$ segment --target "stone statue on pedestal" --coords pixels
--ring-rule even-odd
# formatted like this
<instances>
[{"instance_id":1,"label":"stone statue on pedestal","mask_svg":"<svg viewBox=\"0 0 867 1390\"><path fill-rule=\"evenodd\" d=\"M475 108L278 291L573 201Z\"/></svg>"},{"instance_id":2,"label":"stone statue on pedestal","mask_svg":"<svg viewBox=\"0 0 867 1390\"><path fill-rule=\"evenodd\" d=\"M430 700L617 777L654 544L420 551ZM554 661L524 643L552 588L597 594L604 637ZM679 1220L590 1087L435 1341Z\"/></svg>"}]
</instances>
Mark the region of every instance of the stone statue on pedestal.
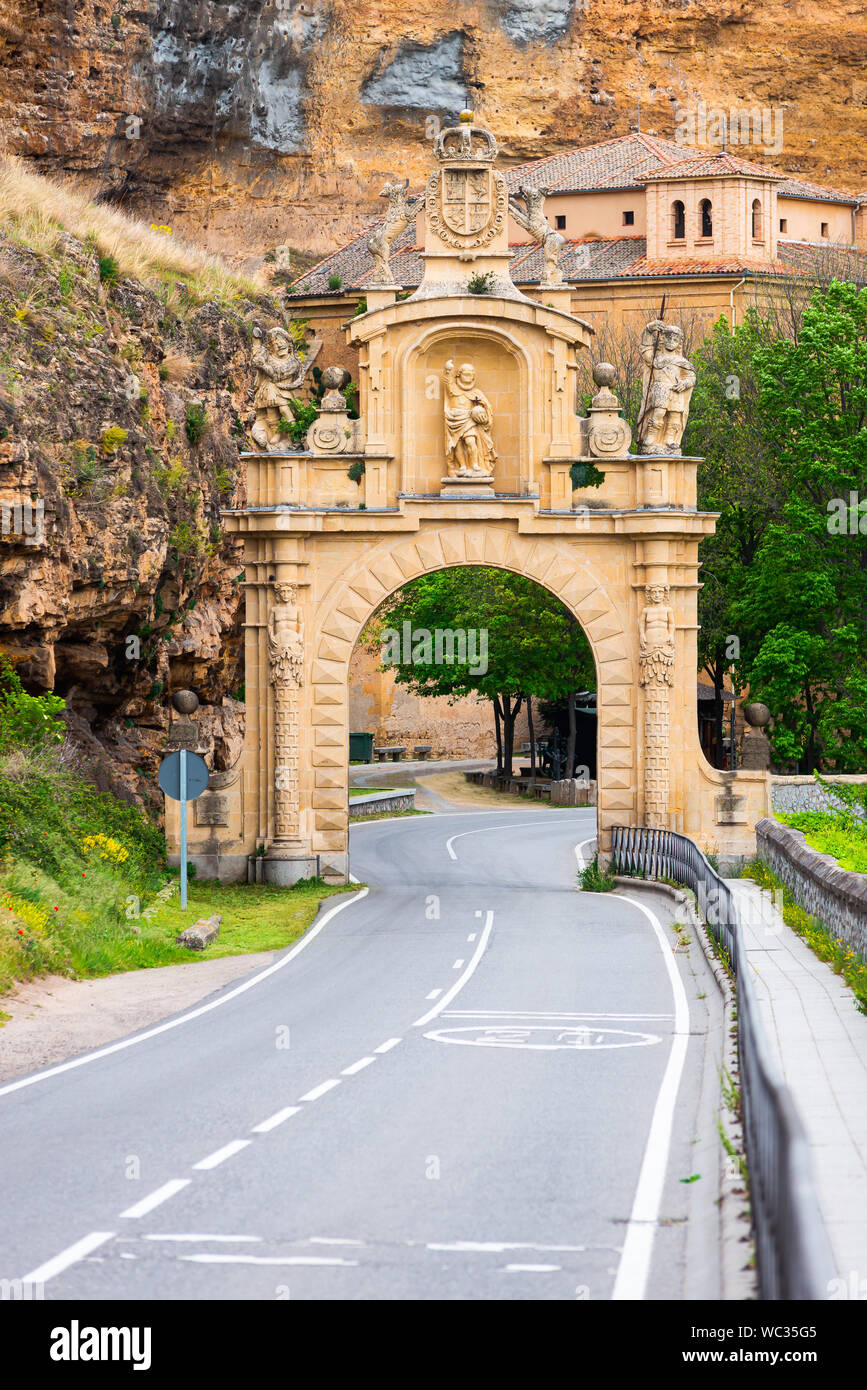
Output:
<instances>
[{"instance_id":1,"label":"stone statue on pedestal","mask_svg":"<svg viewBox=\"0 0 867 1390\"><path fill-rule=\"evenodd\" d=\"M281 420L294 421L290 402L301 386L321 346L319 342L314 342L308 355L302 359L289 333L282 327L273 327L264 332L260 325L255 325L252 331L254 344L252 361L257 373L254 400L256 418L250 434L255 443L265 450L286 448L289 435L278 428Z\"/></svg>"},{"instance_id":2,"label":"stone statue on pedestal","mask_svg":"<svg viewBox=\"0 0 867 1390\"><path fill-rule=\"evenodd\" d=\"M456 370L452 359L446 362L444 370L444 410L445 446L447 473L450 478L491 478L497 456L491 433L493 412L487 397L475 385L475 369L471 363L465 362Z\"/></svg>"},{"instance_id":3,"label":"stone statue on pedestal","mask_svg":"<svg viewBox=\"0 0 867 1390\"><path fill-rule=\"evenodd\" d=\"M640 455L680 454L682 437L686 426L691 396L696 379L692 365L682 354L682 330L675 325L666 325L662 320L652 320L645 328L640 339L639 352L643 362L643 395L637 430Z\"/></svg>"},{"instance_id":4,"label":"stone statue on pedestal","mask_svg":"<svg viewBox=\"0 0 867 1390\"><path fill-rule=\"evenodd\" d=\"M421 203L421 198L408 203L406 197L408 179L403 183L386 183L379 196L388 198L388 209L384 224L374 230L367 243L368 250L374 259L376 270L376 284L383 287L393 287L395 283L391 272L389 259L393 242L415 219Z\"/></svg>"}]
</instances>

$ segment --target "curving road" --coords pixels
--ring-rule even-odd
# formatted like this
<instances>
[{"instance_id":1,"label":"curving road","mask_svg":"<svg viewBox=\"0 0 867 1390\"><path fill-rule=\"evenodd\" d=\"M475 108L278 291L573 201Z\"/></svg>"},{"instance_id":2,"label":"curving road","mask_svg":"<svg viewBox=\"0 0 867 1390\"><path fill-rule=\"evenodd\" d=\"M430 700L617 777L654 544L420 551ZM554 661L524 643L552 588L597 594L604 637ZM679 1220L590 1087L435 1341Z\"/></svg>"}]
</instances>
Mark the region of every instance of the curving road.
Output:
<instances>
[{"instance_id":1,"label":"curving road","mask_svg":"<svg viewBox=\"0 0 867 1390\"><path fill-rule=\"evenodd\" d=\"M364 896L333 900L303 941L262 970L182 1015L90 1056L0 1088L0 1169L3 1175L0 1276L42 1283L48 1299L574 1299L719 1297L719 1150L713 1112L719 1019L701 950L674 952L662 898L577 894L575 846L594 835L593 810L529 810L454 813L356 825L352 832L354 874L370 886Z\"/></svg>"}]
</instances>

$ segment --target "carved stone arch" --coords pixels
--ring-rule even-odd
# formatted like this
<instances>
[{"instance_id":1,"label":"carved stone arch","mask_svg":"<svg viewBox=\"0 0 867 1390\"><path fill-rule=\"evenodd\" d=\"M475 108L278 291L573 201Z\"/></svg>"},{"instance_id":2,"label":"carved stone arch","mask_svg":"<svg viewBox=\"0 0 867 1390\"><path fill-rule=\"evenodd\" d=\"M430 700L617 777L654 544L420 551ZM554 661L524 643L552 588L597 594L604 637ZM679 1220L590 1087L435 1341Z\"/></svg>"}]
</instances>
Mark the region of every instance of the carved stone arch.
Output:
<instances>
[{"instance_id":1,"label":"carved stone arch","mask_svg":"<svg viewBox=\"0 0 867 1390\"><path fill-rule=\"evenodd\" d=\"M324 614L313 643L312 693L314 706L323 711L341 701L348 681L350 657L362 629L378 606L405 583L424 574L455 566L487 565L522 574L554 594L578 619L590 645L596 666L598 695L597 774L600 829L634 811L638 753L635 696L637 675L627 619L613 599L603 576L575 553L574 543L554 538L528 538L482 522L425 529L411 538L385 541L360 562L332 595L322 595Z\"/></svg>"}]
</instances>

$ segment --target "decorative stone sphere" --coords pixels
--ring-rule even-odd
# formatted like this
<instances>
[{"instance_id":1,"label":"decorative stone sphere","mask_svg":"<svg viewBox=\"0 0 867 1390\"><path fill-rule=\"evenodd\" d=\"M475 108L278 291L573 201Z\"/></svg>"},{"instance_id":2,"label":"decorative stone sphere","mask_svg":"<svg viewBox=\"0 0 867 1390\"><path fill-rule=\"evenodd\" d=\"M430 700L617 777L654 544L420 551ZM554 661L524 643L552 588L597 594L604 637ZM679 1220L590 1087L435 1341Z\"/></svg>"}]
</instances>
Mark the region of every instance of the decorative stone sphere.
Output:
<instances>
[{"instance_id":1,"label":"decorative stone sphere","mask_svg":"<svg viewBox=\"0 0 867 1390\"><path fill-rule=\"evenodd\" d=\"M610 388L615 380L616 372L614 365L606 362L599 362L594 365L592 373L594 382L600 389L606 388Z\"/></svg>"},{"instance_id":2,"label":"decorative stone sphere","mask_svg":"<svg viewBox=\"0 0 867 1390\"><path fill-rule=\"evenodd\" d=\"M744 716L748 724L755 728L762 728L768 724L771 718L771 713L769 708L766 704L759 702L754 702L743 706Z\"/></svg>"},{"instance_id":3,"label":"decorative stone sphere","mask_svg":"<svg viewBox=\"0 0 867 1390\"><path fill-rule=\"evenodd\" d=\"M193 714L199 705L199 698L194 691L187 689L183 689L176 692L173 696L173 704L176 711L181 714L188 715Z\"/></svg>"},{"instance_id":4,"label":"decorative stone sphere","mask_svg":"<svg viewBox=\"0 0 867 1390\"><path fill-rule=\"evenodd\" d=\"M337 366L332 366L325 369L322 374L321 381L325 389L329 391L339 390L348 384L351 379L351 374L347 369Z\"/></svg>"}]
</instances>

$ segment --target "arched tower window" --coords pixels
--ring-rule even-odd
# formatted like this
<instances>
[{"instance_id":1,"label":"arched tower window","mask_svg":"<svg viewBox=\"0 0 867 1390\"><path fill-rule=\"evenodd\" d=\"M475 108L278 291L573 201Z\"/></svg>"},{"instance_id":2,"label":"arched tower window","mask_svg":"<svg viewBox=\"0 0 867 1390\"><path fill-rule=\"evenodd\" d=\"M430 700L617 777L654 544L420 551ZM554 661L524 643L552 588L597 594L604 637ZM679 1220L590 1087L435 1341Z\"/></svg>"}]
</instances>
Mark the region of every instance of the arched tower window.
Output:
<instances>
[{"instance_id":1,"label":"arched tower window","mask_svg":"<svg viewBox=\"0 0 867 1390\"><path fill-rule=\"evenodd\" d=\"M675 200L672 206L672 240L679 240L685 239L685 208L684 203L680 200Z\"/></svg>"},{"instance_id":2,"label":"arched tower window","mask_svg":"<svg viewBox=\"0 0 867 1390\"><path fill-rule=\"evenodd\" d=\"M713 236L712 204L710 200L705 198L701 201L700 206L701 238L709 238Z\"/></svg>"},{"instance_id":3,"label":"arched tower window","mask_svg":"<svg viewBox=\"0 0 867 1390\"><path fill-rule=\"evenodd\" d=\"M758 240L762 239L762 219L761 204L759 199L755 198L752 202L752 210L751 214L752 224L752 238Z\"/></svg>"}]
</instances>

